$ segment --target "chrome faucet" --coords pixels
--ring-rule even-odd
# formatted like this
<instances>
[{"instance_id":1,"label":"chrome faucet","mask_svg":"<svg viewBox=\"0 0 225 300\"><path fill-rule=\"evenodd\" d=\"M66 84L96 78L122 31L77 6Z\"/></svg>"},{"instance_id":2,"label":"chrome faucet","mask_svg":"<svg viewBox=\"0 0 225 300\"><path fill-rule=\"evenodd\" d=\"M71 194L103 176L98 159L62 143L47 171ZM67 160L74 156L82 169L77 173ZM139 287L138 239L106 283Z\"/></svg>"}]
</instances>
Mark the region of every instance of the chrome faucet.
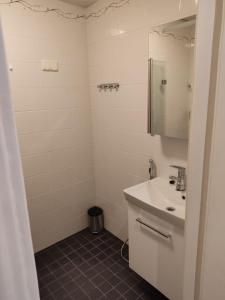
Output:
<instances>
[{"instance_id":1,"label":"chrome faucet","mask_svg":"<svg viewBox=\"0 0 225 300\"><path fill-rule=\"evenodd\" d=\"M149 172L150 180L156 177L156 165L153 159L149 159Z\"/></svg>"},{"instance_id":2,"label":"chrome faucet","mask_svg":"<svg viewBox=\"0 0 225 300\"><path fill-rule=\"evenodd\" d=\"M176 182L176 190L179 191L185 191L186 189L186 169L183 167L178 166L174 165L171 165L171 167L178 169L178 175L177 177L173 176L169 176L170 181L171 180L175 180Z\"/></svg>"}]
</instances>

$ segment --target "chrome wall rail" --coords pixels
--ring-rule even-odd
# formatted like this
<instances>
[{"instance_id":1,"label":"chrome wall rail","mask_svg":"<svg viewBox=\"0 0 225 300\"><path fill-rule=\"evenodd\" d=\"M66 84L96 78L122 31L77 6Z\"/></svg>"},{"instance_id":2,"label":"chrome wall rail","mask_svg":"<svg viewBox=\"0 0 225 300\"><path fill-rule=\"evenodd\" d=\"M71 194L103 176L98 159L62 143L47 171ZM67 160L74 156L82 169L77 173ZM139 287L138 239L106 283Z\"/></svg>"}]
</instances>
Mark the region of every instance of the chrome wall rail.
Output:
<instances>
[{"instance_id":1,"label":"chrome wall rail","mask_svg":"<svg viewBox=\"0 0 225 300\"><path fill-rule=\"evenodd\" d=\"M167 239L170 239L171 238L171 234L164 233L157 229L149 225L144 222L139 218L137 218L136 221L142 225L146 227L160 235Z\"/></svg>"},{"instance_id":2,"label":"chrome wall rail","mask_svg":"<svg viewBox=\"0 0 225 300\"><path fill-rule=\"evenodd\" d=\"M120 86L120 84L118 83L104 83L106 84L101 84L96 87L100 90L98 91L103 91L101 90L105 91L109 90L110 91L114 90L118 91L118 90Z\"/></svg>"}]
</instances>

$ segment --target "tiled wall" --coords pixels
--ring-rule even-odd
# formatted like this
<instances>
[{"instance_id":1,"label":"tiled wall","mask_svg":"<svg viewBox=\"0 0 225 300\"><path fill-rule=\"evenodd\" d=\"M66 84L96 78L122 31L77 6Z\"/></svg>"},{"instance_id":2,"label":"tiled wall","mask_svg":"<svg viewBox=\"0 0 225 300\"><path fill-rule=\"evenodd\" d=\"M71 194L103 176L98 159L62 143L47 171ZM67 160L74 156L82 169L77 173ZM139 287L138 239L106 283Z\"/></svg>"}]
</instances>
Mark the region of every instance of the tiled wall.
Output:
<instances>
[{"instance_id":1,"label":"tiled wall","mask_svg":"<svg viewBox=\"0 0 225 300\"><path fill-rule=\"evenodd\" d=\"M56 16L52 13L48 14L40 14L25 10L18 6L1 6L1 16L5 39L8 62L13 69L10 73L10 80L12 92L12 96L21 151L32 231L35 250L39 250L84 228L87 224L86 209L94 203L92 148L90 122L90 110L87 86L87 68L85 23L81 21L74 21L66 20ZM59 72L41 72L41 59L59 60ZM58 1L43 1L39 0L35 2L56 7L61 7L68 11L83 12L80 8L68 5Z\"/></svg>"},{"instance_id":2,"label":"tiled wall","mask_svg":"<svg viewBox=\"0 0 225 300\"><path fill-rule=\"evenodd\" d=\"M122 189L148 179L148 159L153 158L157 165L158 175L166 177L173 171L168 167L172 163L185 165L187 158L187 142L180 140L156 137L152 137L146 134L147 87L148 33L151 26L166 23L196 13L196 1L192 0L131 0L127 6L109 11L99 19L89 20L87 24L90 84L90 91L92 110L92 121L94 141L94 152L96 195L97 204L104 208L106 217L106 227L112 232L123 239L127 237L127 206L122 193ZM107 82L119 82L122 86L118 92L99 92L95 85ZM99 0L96 4L89 8L90 11L96 10L111 1L108 0Z\"/></svg>"}]
</instances>

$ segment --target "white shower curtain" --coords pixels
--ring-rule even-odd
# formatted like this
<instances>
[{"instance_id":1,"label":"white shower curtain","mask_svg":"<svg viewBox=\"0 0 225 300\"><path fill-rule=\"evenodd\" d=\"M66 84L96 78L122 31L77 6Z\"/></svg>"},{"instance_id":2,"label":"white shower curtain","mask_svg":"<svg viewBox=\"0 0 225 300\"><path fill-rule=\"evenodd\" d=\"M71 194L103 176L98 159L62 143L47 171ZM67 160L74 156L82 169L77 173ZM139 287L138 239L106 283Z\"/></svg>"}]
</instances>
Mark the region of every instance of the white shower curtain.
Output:
<instances>
[{"instance_id":1,"label":"white shower curtain","mask_svg":"<svg viewBox=\"0 0 225 300\"><path fill-rule=\"evenodd\" d=\"M22 171L15 128L10 100L9 90L3 40L1 26L0 27L0 300L38 300L39 296L35 265L33 251L26 200Z\"/></svg>"}]
</instances>

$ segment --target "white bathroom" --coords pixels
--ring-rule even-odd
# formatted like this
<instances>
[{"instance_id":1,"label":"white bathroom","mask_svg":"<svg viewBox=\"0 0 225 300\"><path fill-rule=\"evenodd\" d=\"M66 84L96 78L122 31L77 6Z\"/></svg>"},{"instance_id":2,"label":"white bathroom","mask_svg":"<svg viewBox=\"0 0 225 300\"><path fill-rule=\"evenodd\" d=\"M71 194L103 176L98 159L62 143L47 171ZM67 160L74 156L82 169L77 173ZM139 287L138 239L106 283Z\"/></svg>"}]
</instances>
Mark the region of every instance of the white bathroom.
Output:
<instances>
[{"instance_id":1,"label":"white bathroom","mask_svg":"<svg viewBox=\"0 0 225 300\"><path fill-rule=\"evenodd\" d=\"M221 0L0 0L0 167L0 300L46 300L69 299L84 300L99 299L200 300L225 299L225 246L224 233L225 227L223 191L225 172L224 156L225 97L225 2Z\"/></svg>"}]
</instances>

